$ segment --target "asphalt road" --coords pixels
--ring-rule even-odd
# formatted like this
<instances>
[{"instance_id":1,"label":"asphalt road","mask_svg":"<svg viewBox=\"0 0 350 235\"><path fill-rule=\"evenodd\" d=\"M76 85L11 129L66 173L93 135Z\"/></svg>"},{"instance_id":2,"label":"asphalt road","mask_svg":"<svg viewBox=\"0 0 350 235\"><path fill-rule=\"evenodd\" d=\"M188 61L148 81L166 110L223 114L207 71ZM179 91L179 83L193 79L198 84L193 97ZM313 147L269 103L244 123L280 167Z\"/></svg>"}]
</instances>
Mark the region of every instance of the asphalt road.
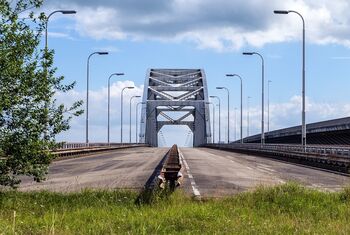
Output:
<instances>
[{"instance_id":1,"label":"asphalt road","mask_svg":"<svg viewBox=\"0 0 350 235\"><path fill-rule=\"evenodd\" d=\"M66 192L79 191L85 188L105 188L111 189L115 188L132 189L141 189L146 183L151 176L157 166L167 152L168 148L145 148L141 148L122 149L111 152L103 153L71 159L53 162L49 169L47 180L39 183L34 182L28 178L23 178L20 190L24 191L35 190L44 190Z\"/></svg>"},{"instance_id":2,"label":"asphalt road","mask_svg":"<svg viewBox=\"0 0 350 235\"><path fill-rule=\"evenodd\" d=\"M316 169L261 157L218 150L203 148L181 148L185 161L184 173L185 175L184 187L187 192L192 193L199 194L204 197L213 197L229 195L252 189L260 185L274 185L291 181L298 182L308 187L318 188L322 190L335 191L342 189L345 185L350 185L350 178L348 177Z\"/></svg>"}]
</instances>

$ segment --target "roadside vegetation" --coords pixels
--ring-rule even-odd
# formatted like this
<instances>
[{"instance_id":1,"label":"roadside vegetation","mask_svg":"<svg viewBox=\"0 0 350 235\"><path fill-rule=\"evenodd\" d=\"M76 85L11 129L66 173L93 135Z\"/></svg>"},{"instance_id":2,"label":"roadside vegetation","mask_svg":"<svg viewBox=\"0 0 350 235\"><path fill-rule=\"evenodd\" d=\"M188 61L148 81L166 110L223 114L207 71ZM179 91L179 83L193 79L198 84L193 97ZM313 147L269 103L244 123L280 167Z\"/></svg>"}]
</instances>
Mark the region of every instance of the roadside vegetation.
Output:
<instances>
[{"instance_id":1,"label":"roadside vegetation","mask_svg":"<svg viewBox=\"0 0 350 235\"><path fill-rule=\"evenodd\" d=\"M308 189L293 183L289 183L285 185L274 187L261 187L252 192L248 192L225 198L215 199L207 199L200 201L185 195L180 190L166 197L156 196L151 202L145 203L140 202L138 193L129 191L86 191L68 194L44 192L24 192L9 191L0 193L0 234L159 234L316 234L350 234L350 189L345 189L341 192L334 193L324 192Z\"/></svg>"}]
</instances>

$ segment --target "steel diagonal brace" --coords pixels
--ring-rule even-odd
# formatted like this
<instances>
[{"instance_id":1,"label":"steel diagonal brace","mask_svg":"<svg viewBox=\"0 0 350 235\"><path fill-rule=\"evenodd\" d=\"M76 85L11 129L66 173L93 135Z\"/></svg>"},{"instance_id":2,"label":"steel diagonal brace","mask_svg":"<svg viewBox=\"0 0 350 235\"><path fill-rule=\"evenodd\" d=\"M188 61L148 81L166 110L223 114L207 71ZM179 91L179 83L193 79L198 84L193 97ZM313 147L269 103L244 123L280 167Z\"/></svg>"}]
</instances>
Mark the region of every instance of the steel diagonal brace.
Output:
<instances>
[{"instance_id":1,"label":"steel diagonal brace","mask_svg":"<svg viewBox=\"0 0 350 235\"><path fill-rule=\"evenodd\" d=\"M192 81L189 81L180 85L179 87L193 86L192 85L192 84L196 84L199 83L200 80L202 80L202 78L198 78Z\"/></svg>"},{"instance_id":2,"label":"steel diagonal brace","mask_svg":"<svg viewBox=\"0 0 350 235\"><path fill-rule=\"evenodd\" d=\"M160 92L150 87L149 86L149 90L151 90L151 91L165 99L170 100L174 100L174 97L170 95L166 94L162 92Z\"/></svg>"},{"instance_id":3,"label":"steel diagonal brace","mask_svg":"<svg viewBox=\"0 0 350 235\"><path fill-rule=\"evenodd\" d=\"M150 79L159 84L166 86L171 86L171 84L164 82L152 77L149 77Z\"/></svg>"},{"instance_id":4,"label":"steel diagonal brace","mask_svg":"<svg viewBox=\"0 0 350 235\"><path fill-rule=\"evenodd\" d=\"M174 122L176 121L170 117L163 112L160 112L159 114L166 118L168 120L173 123Z\"/></svg>"},{"instance_id":5,"label":"steel diagonal brace","mask_svg":"<svg viewBox=\"0 0 350 235\"><path fill-rule=\"evenodd\" d=\"M198 94L203 88L204 87L200 87L200 88L192 92L188 93L185 94L180 96L181 97L177 97L179 101L184 100L191 96Z\"/></svg>"},{"instance_id":6,"label":"steel diagonal brace","mask_svg":"<svg viewBox=\"0 0 350 235\"><path fill-rule=\"evenodd\" d=\"M191 115L193 115L193 113L191 112L189 112L175 121L179 122L183 121L183 120Z\"/></svg>"}]
</instances>

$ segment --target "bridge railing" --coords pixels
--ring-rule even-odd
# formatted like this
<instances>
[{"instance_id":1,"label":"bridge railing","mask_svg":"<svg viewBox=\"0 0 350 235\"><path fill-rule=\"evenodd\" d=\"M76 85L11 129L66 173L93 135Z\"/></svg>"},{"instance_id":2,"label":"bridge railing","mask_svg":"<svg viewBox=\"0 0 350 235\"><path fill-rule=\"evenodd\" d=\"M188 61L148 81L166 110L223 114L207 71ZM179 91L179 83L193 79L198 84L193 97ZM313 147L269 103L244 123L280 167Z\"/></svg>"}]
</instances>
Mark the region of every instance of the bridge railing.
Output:
<instances>
[{"instance_id":1,"label":"bridge railing","mask_svg":"<svg viewBox=\"0 0 350 235\"><path fill-rule=\"evenodd\" d=\"M253 143L249 143L241 144L236 143L232 144L208 144L208 146L231 148L233 148L245 150L270 150L275 151L296 152L304 152L304 149L302 145L288 144L264 144L264 145ZM339 156L348 157L350 158L350 146L335 146L313 145L307 145L305 149L306 154L307 153L313 153L321 155L335 155Z\"/></svg>"},{"instance_id":2,"label":"bridge railing","mask_svg":"<svg viewBox=\"0 0 350 235\"><path fill-rule=\"evenodd\" d=\"M77 143L72 142L74 143L61 143L56 150L60 150L75 149L91 148L98 147L114 147L123 146L138 145L138 143L100 143L88 143L90 144L85 143L81 143L75 142Z\"/></svg>"}]
</instances>

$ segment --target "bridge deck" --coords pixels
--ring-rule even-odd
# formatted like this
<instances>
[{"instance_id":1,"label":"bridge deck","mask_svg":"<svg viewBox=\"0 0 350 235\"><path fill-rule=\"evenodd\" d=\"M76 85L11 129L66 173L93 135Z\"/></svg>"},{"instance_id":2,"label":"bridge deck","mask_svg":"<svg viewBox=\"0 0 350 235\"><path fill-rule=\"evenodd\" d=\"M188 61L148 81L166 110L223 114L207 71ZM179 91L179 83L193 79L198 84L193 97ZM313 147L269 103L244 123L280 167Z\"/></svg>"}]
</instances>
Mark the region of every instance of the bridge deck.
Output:
<instances>
[{"instance_id":1,"label":"bridge deck","mask_svg":"<svg viewBox=\"0 0 350 235\"><path fill-rule=\"evenodd\" d=\"M186 163L183 162L184 183L182 188L190 194L200 194L205 197L212 197L228 195L252 189L259 185L274 185L290 181L299 182L307 186L324 190L336 191L350 184L350 178L348 177L321 170L265 158L213 149L201 148L180 148ZM152 176L161 161L167 152L169 148L151 148L142 147L136 148L119 150L55 162L51 165L47 181L40 183L31 182L27 177L19 189L25 191L29 190L72 191L78 191L84 188L108 188L141 189Z\"/></svg>"},{"instance_id":2,"label":"bridge deck","mask_svg":"<svg viewBox=\"0 0 350 235\"><path fill-rule=\"evenodd\" d=\"M350 184L350 178L348 177L312 168L255 156L205 148L181 148L185 160L190 170L190 173L194 180L197 189L203 197L212 196L222 196L236 193L252 189L259 185L274 185L290 181L294 181L310 187L335 191L339 190L345 186ZM192 192L191 182L185 182L185 191ZM189 175L185 173L185 180Z\"/></svg>"},{"instance_id":3,"label":"bridge deck","mask_svg":"<svg viewBox=\"0 0 350 235\"><path fill-rule=\"evenodd\" d=\"M145 148L141 147L137 148L119 150L71 159L54 162L51 166L49 170L48 180L40 183L36 183L27 178L23 178L20 190L24 191L29 190L40 190L61 191L65 192L72 191L78 191L85 188L100 188L111 189L115 188L134 189L141 189L155 170L159 163L167 152L168 148Z\"/></svg>"}]
</instances>

